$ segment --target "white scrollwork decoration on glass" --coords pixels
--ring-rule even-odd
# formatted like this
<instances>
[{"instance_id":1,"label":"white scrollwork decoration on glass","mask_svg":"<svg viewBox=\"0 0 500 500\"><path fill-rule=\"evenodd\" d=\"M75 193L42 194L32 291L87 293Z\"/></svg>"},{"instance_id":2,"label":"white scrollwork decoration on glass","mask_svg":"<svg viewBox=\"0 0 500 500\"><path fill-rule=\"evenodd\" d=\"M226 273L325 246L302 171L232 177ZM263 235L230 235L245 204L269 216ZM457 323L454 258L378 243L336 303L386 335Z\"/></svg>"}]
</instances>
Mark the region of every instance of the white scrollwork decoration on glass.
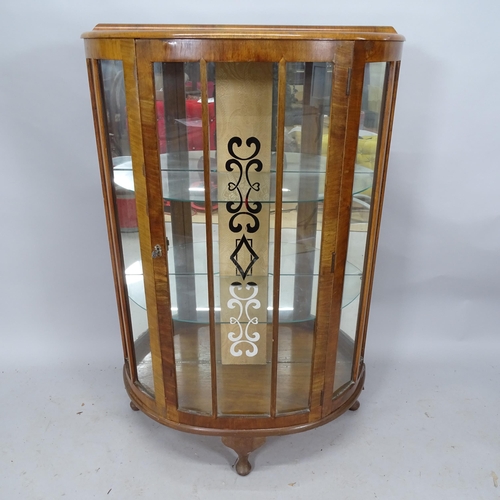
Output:
<instances>
[{"instance_id":1,"label":"white scrollwork decoration on glass","mask_svg":"<svg viewBox=\"0 0 500 500\"><path fill-rule=\"evenodd\" d=\"M239 282L235 282L230 285L229 290L230 294L233 298L227 302L227 307L231 309L238 307L239 311L237 317L233 316L230 317L230 324L238 326L238 331L229 331L228 338L232 343L230 348L230 352L234 357L238 357L242 356L243 352L238 346L241 344L249 344L248 348L245 352L246 356L251 357L255 356L258 352L258 348L256 344L260 338L260 334L255 331L252 332L248 329L252 329L251 325L258 325L258 318L252 315L250 308L256 310L260 309L261 305L260 301L255 298L258 293L258 285L253 282L249 282L245 285L245 289L251 293L248 297L244 297L237 295L236 291L241 292L244 286ZM242 321L243 312L246 317L243 322L245 324L243 329Z\"/></svg>"}]
</instances>

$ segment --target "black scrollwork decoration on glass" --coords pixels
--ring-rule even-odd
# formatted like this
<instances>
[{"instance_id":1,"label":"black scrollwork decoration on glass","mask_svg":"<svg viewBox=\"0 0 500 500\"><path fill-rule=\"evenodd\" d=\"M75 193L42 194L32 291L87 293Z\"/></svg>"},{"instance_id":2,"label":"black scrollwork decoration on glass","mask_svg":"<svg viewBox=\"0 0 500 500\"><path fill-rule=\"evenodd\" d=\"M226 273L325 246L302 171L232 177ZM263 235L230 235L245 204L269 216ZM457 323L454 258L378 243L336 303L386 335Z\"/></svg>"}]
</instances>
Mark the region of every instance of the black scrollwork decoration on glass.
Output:
<instances>
[{"instance_id":1,"label":"black scrollwork decoration on glass","mask_svg":"<svg viewBox=\"0 0 500 500\"><path fill-rule=\"evenodd\" d=\"M229 213L233 214L229 222L229 229L235 233L242 231L243 225L235 220L241 216L250 217L251 221L245 225L248 233L253 233L257 232L260 226L259 220L256 215L262 210L262 203L250 200L250 196L252 191L260 192L260 182L252 182L250 178L250 172L252 169L256 172L262 171L263 166L261 161L257 157L261 148L261 143L257 138L251 137L246 140L247 147L254 148L252 153L247 157L240 156L235 152L234 147L241 147L244 141L239 137L232 137L228 143L228 151L231 157L225 164L226 171L232 172L237 168L239 172L236 182L229 182L228 187L229 191L236 192L239 200L226 203L226 208ZM243 176L245 176L247 187L245 195L241 191ZM247 162L244 167L242 162Z\"/></svg>"},{"instance_id":2,"label":"black scrollwork decoration on glass","mask_svg":"<svg viewBox=\"0 0 500 500\"><path fill-rule=\"evenodd\" d=\"M226 171L232 173L232 180L228 182L227 187L233 199L226 202L226 210L231 215L228 224L230 231L235 234L235 247L229 258L235 268L235 273L244 282L236 281L229 286L229 293L231 297L226 303L227 309L235 311L229 313L230 331L226 334L230 344L229 354L235 358L242 356L249 358L256 356L259 351L258 343L261 337L259 322L259 315L262 304L259 295L258 280L245 282L252 274L254 264L259 260L259 256L253 247L253 239L247 236L258 231L261 226L258 216L264 205L259 201L253 200L251 195L261 191L261 185L256 174L263 170L262 161L257 157L261 149L261 143L256 137L250 137L245 141L249 153L241 154L239 149L243 143L241 137L232 137L228 143L228 150L230 157L225 164ZM243 345L249 349L242 349Z\"/></svg>"}]
</instances>

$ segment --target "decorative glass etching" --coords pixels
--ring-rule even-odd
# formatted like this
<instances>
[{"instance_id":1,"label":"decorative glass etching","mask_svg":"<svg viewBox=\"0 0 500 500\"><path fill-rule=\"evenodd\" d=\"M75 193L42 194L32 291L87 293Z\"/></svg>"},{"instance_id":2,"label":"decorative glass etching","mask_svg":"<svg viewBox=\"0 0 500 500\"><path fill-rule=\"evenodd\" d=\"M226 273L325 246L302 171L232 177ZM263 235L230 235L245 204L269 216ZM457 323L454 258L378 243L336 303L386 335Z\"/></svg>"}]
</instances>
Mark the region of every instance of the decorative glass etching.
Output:
<instances>
[{"instance_id":1,"label":"decorative glass etching","mask_svg":"<svg viewBox=\"0 0 500 500\"><path fill-rule=\"evenodd\" d=\"M216 80L216 94L218 197L218 231L220 282L220 327L222 364L265 364L267 360L266 353L268 313L269 265L270 192L273 95L273 63L217 63L215 68Z\"/></svg>"}]
</instances>

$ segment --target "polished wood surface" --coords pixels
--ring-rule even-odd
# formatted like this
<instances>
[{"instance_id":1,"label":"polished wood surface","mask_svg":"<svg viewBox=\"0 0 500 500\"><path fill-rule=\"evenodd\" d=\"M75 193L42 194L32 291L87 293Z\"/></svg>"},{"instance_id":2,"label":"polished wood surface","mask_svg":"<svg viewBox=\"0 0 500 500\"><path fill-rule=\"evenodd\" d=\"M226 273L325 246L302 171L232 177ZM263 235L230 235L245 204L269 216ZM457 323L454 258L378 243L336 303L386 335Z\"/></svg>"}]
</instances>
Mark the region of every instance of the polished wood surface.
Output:
<instances>
[{"instance_id":1,"label":"polished wood surface","mask_svg":"<svg viewBox=\"0 0 500 500\"><path fill-rule=\"evenodd\" d=\"M224 436L225 444L237 451L240 475L251 471L247 456L267 436L298 432L324 424L348 410L356 410L365 375L364 350L387 165L403 37L390 27L117 25L104 24L84 35L98 149L125 360L124 381L134 406L162 424L184 431ZM152 70L153 62L178 68L171 77L163 73L164 103L177 109L176 120L182 119L184 102L183 62L198 62L202 100L203 160L205 185L210 185L210 162L207 63L230 67L230 63L263 64L277 63L276 186L283 187L286 69L288 62L305 63L301 154L318 155L322 150L319 131L323 113L306 99L312 84L311 69L314 62L333 63L329 127L327 131L327 168L324 198L318 211L318 203L301 203L297 210L298 240L314 239L318 229L322 235L319 265L317 305L313 321L279 322L280 280L273 279L272 319L265 327L266 348L258 365L234 365L223 361L220 323L216 323L213 292L209 297L209 317L204 324L186 316L183 321L173 320L170 292L171 281L167 253L164 198L157 127L156 90ZM123 61L127 113L148 324L148 329L134 344L116 211L110 149L99 63L103 59ZM369 62L387 62L387 74L371 201L371 218L366 221L367 241L357 329L353 339L341 330L342 297L351 227L351 211L365 66ZM173 203L168 219L179 237L187 237L194 220L204 220L207 229L208 289L214 291L214 249L211 226L221 223L220 212L213 214L209 194L204 201L205 213L193 215L190 202ZM180 121L166 126L168 154L178 153L180 165L186 163L187 142L178 144ZM283 223L282 217L272 217L267 232L274 231L275 253L267 257L278 275L282 264L279 245ZM296 260L296 272L304 282L311 279L310 264L303 255ZM293 308L310 312L310 296L297 294ZM195 310L188 290L178 290L178 295L187 294L179 309ZM274 205L277 215L283 211L282 192L279 188ZM185 268L184 275L193 275L193 269ZM223 119L218 125L222 134Z\"/></svg>"},{"instance_id":2,"label":"polished wood surface","mask_svg":"<svg viewBox=\"0 0 500 500\"><path fill-rule=\"evenodd\" d=\"M147 261L152 268L151 273L151 287L145 279L147 304L154 302L156 306L157 341L160 349L161 369L159 387L163 386L163 391L159 395L155 383L155 396L163 398L166 413L169 419L178 421L176 381L170 296L169 289L169 273L167 257L166 232L165 228L162 175L159 160L154 82L152 78L143 78L139 87L135 81L135 90L139 104L140 122L144 151L144 155L139 165L143 173L142 184L145 188L148 197L147 214L149 225L149 232L148 236L149 250ZM137 74L150 74L151 66L148 61L149 57L149 46L135 43ZM157 258L152 258L152 251L158 245L162 250L162 255Z\"/></svg>"},{"instance_id":3,"label":"polished wood surface","mask_svg":"<svg viewBox=\"0 0 500 500\"><path fill-rule=\"evenodd\" d=\"M176 355L176 368L179 406L182 411L210 414L212 409L211 398L212 370L209 326L190 323L175 322L174 329L177 333L174 338L174 344ZM279 330L279 341L280 347L276 365L277 371L277 390L276 405L281 415L308 410L309 405L310 377L312 366L313 337L312 322L281 324ZM229 365L221 363L221 357L217 356L215 365L219 404L217 412L220 416L245 415L270 415L270 381L272 366L270 361L262 365ZM343 378L349 379L355 343L346 335L341 333L337 365ZM150 359L145 355L138 366L145 379L154 377ZM136 341L136 354L142 351L148 340L146 335ZM267 334L268 342L272 335Z\"/></svg>"},{"instance_id":4,"label":"polished wood surface","mask_svg":"<svg viewBox=\"0 0 500 500\"><path fill-rule=\"evenodd\" d=\"M279 334L280 348L277 366L277 407L283 412L292 412L308 409L309 388L313 342L313 335L309 324L293 324L281 325ZM202 408L210 412L211 382L210 350L208 326L184 324L180 334L175 337L178 392L183 410L194 410ZM218 387L219 414L226 415L250 414L261 415L270 415L271 362L258 365L233 365L223 364L219 358L216 367ZM267 337L269 342L271 338L269 330Z\"/></svg>"},{"instance_id":5,"label":"polished wood surface","mask_svg":"<svg viewBox=\"0 0 500 500\"><path fill-rule=\"evenodd\" d=\"M265 443L266 439L265 437L256 437L252 438L246 437L226 436L221 438L224 445L234 450L237 454L238 458L235 464L235 468L238 474L242 476L245 476L249 474L252 468L248 458L250 453L254 451Z\"/></svg>"},{"instance_id":6,"label":"polished wood surface","mask_svg":"<svg viewBox=\"0 0 500 500\"><path fill-rule=\"evenodd\" d=\"M354 177L355 161L358 138L365 62L362 57L363 51L359 45L354 45L352 54L345 54L342 66L348 89L343 91L343 95L339 95L336 100L339 104L343 103L343 107L339 111L342 117L344 134L342 145L338 143L338 148L342 150L342 155L336 154L336 160L341 178L341 186L338 195L338 210L334 224L336 237L335 248L335 259L333 264L333 273L335 277L333 286L329 322L330 332L326 353L325 383L324 390L326 395L332 395L334 386L338 363L340 326L345 275L344 271L347 264L347 256L351 217L351 208ZM334 406L333 400L329 397L325 398L322 414L327 415ZM328 229L324 230L328 234Z\"/></svg>"},{"instance_id":7,"label":"polished wood surface","mask_svg":"<svg viewBox=\"0 0 500 500\"><path fill-rule=\"evenodd\" d=\"M339 228L341 195L346 189L343 169L346 134L346 124L349 112L350 96L349 85L353 60L354 42L342 42L335 55L330 112L332 121L329 130L328 164L331 165L329 177L326 182L322 231L323 235L320 268L320 289L321 305L318 309L318 316L322 314L321 329L317 332L311 408L311 419L316 419L328 414L331 409L331 402L328 396L331 392L337 350L339 327L334 315L341 306L341 294L333 295L338 289L338 282L343 276L343 268L338 256L340 248L346 244L346 234L341 232Z\"/></svg>"},{"instance_id":8,"label":"polished wood surface","mask_svg":"<svg viewBox=\"0 0 500 500\"><path fill-rule=\"evenodd\" d=\"M320 38L346 40L378 40L405 41L404 37L400 35L391 27L358 26L346 27L314 26L263 26L241 25L170 25L98 24L93 31L82 34L82 38L199 38L240 38L261 39L289 39L293 40Z\"/></svg>"},{"instance_id":9,"label":"polished wood surface","mask_svg":"<svg viewBox=\"0 0 500 500\"><path fill-rule=\"evenodd\" d=\"M156 410L150 399L138 385L131 382L130 378L124 368L124 384L129 397L140 410L156 421L171 428L190 433L215 436L247 436L251 437L264 436L276 436L303 432L325 424L337 418L348 410L358 399L362 391L365 378L365 368L363 364L359 379L345 388L336 398L333 411L325 417L309 422L308 413L298 413L288 417L277 416L273 419L258 417L223 416L205 421L201 427L196 416L188 412L181 412L179 421L175 421L166 417Z\"/></svg>"}]
</instances>

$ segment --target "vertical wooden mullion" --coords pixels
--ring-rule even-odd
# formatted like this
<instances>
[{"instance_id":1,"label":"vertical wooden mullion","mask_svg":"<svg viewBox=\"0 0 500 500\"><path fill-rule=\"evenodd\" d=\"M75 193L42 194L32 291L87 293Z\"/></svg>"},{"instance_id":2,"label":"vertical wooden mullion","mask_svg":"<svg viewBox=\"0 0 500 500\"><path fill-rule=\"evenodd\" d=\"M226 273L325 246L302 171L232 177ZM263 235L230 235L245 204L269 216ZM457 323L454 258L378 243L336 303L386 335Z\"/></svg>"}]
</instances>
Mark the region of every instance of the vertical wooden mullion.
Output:
<instances>
[{"instance_id":1,"label":"vertical wooden mullion","mask_svg":"<svg viewBox=\"0 0 500 500\"><path fill-rule=\"evenodd\" d=\"M339 346L340 321L342 309L342 301L349 236L355 163L361 106L363 77L364 73L364 53L356 42L351 50L343 53L339 52L336 59L336 71L338 78L334 98L340 107L339 111L338 122L342 136L337 138L337 146L342 152L340 159L340 163L336 163L340 173L339 199L338 212L336 218L336 232L335 255L331 262L334 278L332 297L332 306L329 323L330 334L328 340L325 370L325 376L323 417L332 411L332 398L335 376L337 355Z\"/></svg>"},{"instance_id":2,"label":"vertical wooden mullion","mask_svg":"<svg viewBox=\"0 0 500 500\"><path fill-rule=\"evenodd\" d=\"M383 94L384 98L382 120L378 141L379 149L377 154L374 184L372 194L372 208L370 216L369 231L366 250L366 262L363 274L363 288L361 298L359 318L357 329L357 339L352 372L353 380L358 379L361 362L361 358L364 354L366 339L366 334L372 290L376 256L385 186L394 113L400 62L388 63L386 74L385 88Z\"/></svg>"},{"instance_id":3,"label":"vertical wooden mullion","mask_svg":"<svg viewBox=\"0 0 500 500\"><path fill-rule=\"evenodd\" d=\"M326 408L329 408L328 391L328 374L332 361L332 349L336 348L335 337L338 333L331 326L332 297L334 284L334 267L338 235L338 219L340 207L340 195L342 184L344 150L346 131L348 97L347 92L348 69L352 64L353 42L341 42L336 44L335 54L333 60L332 81L330 103L330 119L327 160L327 169L324 194L322 232L319 273L317 318L314 340L312 381L311 382L310 421L314 421L326 414Z\"/></svg>"},{"instance_id":4,"label":"vertical wooden mullion","mask_svg":"<svg viewBox=\"0 0 500 500\"><path fill-rule=\"evenodd\" d=\"M143 266L144 288L146 299L146 309L148 322L147 351L151 352L155 398L156 403L161 411L165 411L164 381L160 346L156 296L155 291L151 246L151 239L148 210L149 200L144 169L145 156L141 123L141 115L136 63L136 47L133 40L120 40L120 46L123 60L124 80L127 108L127 115L135 194L136 208L139 230L139 236L142 268Z\"/></svg>"},{"instance_id":5,"label":"vertical wooden mullion","mask_svg":"<svg viewBox=\"0 0 500 500\"><path fill-rule=\"evenodd\" d=\"M282 225L282 213L284 149L285 114L286 102L286 60L280 59L278 70L278 94L277 117L276 144L276 172L275 215L274 245L273 284L273 304L272 327L272 362L271 366L272 370L271 381L271 417L275 417L277 412L277 379L278 357L279 327L280 280L281 272L281 247Z\"/></svg>"},{"instance_id":6,"label":"vertical wooden mullion","mask_svg":"<svg viewBox=\"0 0 500 500\"><path fill-rule=\"evenodd\" d=\"M178 422L176 377L171 308L169 288L167 255L162 180L157 133L157 126L155 100L155 91L153 81L153 61L150 41L141 40L136 42L137 58L137 71L142 77L138 82L139 99L142 129L142 137L144 148L144 171L146 182L146 192L148 200L148 217L150 236L150 244L148 262L151 266L154 279L153 286L149 290L151 299L158 305L156 311L158 330L158 337L163 380L164 395L166 410L166 417L174 422ZM152 251L157 244L163 249L162 256L156 258L152 258Z\"/></svg>"},{"instance_id":7,"label":"vertical wooden mullion","mask_svg":"<svg viewBox=\"0 0 500 500\"><path fill-rule=\"evenodd\" d=\"M215 293L214 278L212 222L211 176L210 151L210 132L207 81L207 63L203 58L200 62L201 91L202 109L203 151L204 184L205 190L205 209L207 264L209 320L210 352L211 380L212 400L212 416L216 419L218 406L217 399L216 343L215 320L215 301L214 297Z\"/></svg>"},{"instance_id":8,"label":"vertical wooden mullion","mask_svg":"<svg viewBox=\"0 0 500 500\"><path fill-rule=\"evenodd\" d=\"M335 310L332 315L331 326L335 333L329 353L331 357L331 366L327 368L328 386L324 392L329 395L327 400L330 405L329 411L331 411L333 388L335 384L336 366L336 360L340 346L339 342L340 324L342 313L342 302L350 231L355 164L358 140L365 66L365 53L363 45L357 42L354 47L352 67L348 76L349 80L349 94L346 133L342 179L342 184L338 233L342 240L337 246L337 256L335 268L334 302Z\"/></svg>"},{"instance_id":9,"label":"vertical wooden mullion","mask_svg":"<svg viewBox=\"0 0 500 500\"><path fill-rule=\"evenodd\" d=\"M118 231L117 211L115 205L115 198L113 192L113 180L107 167L111 158L108 145L106 126L107 121L104 112L104 103L98 62L95 58L87 61L89 80L90 86L93 90L91 98L95 129L99 164L101 175L104 202L112 262L112 267L115 284L115 291L118 305L121 336L129 375L134 383L137 379L137 374L134 349L132 342L133 337L130 322L128 299L125 292L126 288L124 275L123 254L121 250L121 243ZM105 127L99 127L101 123Z\"/></svg>"}]
</instances>

